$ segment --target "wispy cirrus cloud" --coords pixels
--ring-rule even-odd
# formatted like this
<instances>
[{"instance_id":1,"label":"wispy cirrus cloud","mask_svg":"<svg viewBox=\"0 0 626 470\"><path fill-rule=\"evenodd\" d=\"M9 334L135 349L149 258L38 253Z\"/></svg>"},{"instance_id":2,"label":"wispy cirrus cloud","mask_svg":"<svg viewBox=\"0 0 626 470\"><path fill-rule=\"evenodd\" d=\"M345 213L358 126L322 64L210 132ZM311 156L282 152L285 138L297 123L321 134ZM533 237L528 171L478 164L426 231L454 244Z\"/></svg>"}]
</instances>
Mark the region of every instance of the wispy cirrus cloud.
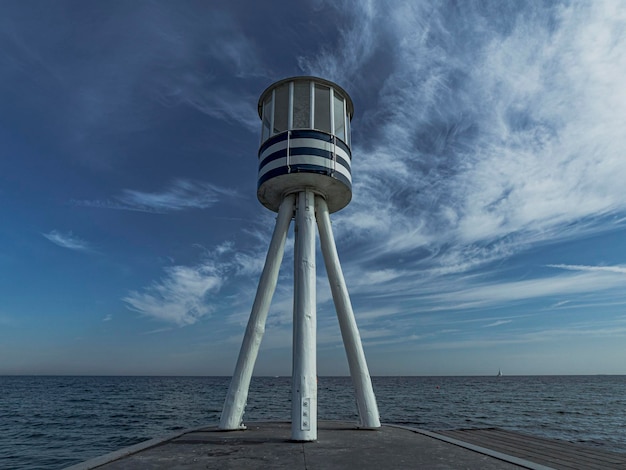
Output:
<instances>
[{"instance_id":1,"label":"wispy cirrus cloud","mask_svg":"<svg viewBox=\"0 0 626 470\"><path fill-rule=\"evenodd\" d=\"M164 268L162 277L140 290L132 290L121 300L127 304L129 309L151 318L180 326L192 325L204 317L209 316L223 300L224 295L218 296L222 288L227 281L238 275L239 261L233 258L233 247L231 243L225 242L212 251L205 252L203 261L193 265L177 265Z\"/></svg>"},{"instance_id":2,"label":"wispy cirrus cloud","mask_svg":"<svg viewBox=\"0 0 626 470\"><path fill-rule=\"evenodd\" d=\"M503 325L508 324L512 322L512 320L498 320L496 321L483 326L483 328L489 328Z\"/></svg>"},{"instance_id":3,"label":"wispy cirrus cloud","mask_svg":"<svg viewBox=\"0 0 626 470\"><path fill-rule=\"evenodd\" d=\"M218 292L223 283L223 278L217 266L208 263L192 267L186 266L175 266L166 268L164 277L141 291L132 291L122 299L130 309L143 315L182 326L194 324L203 317L210 314L213 310L212 306L207 302L209 294Z\"/></svg>"},{"instance_id":4,"label":"wispy cirrus cloud","mask_svg":"<svg viewBox=\"0 0 626 470\"><path fill-rule=\"evenodd\" d=\"M63 233L53 229L52 231L42 234L45 238L58 246L75 251L88 252L93 251L91 244L75 235L71 231L69 232Z\"/></svg>"},{"instance_id":5,"label":"wispy cirrus cloud","mask_svg":"<svg viewBox=\"0 0 626 470\"><path fill-rule=\"evenodd\" d=\"M475 4L450 5L410 1L394 3L393 9L376 2L326 2L345 22L338 43L325 44L314 54L298 58L303 72L333 79L350 91L356 105L353 133L353 203L333 217L333 224L360 327L383 344L465 334L461 331L434 332L424 321L430 316L441 318L453 325L472 316L489 310L494 316L482 318L472 331L484 335L516 330L519 338L529 322L512 320L522 306L529 306L526 316L554 310L549 306L579 304L583 299L589 306L601 296L623 306L621 267L608 269L577 269L551 265L571 272L547 272L542 260L518 277L492 266L537 245L558 242L623 226L626 207L621 181L626 180L626 139L620 129L626 128L626 105L621 77L626 74L624 53L623 15L611 8L611 4L552 3L525 5L509 1L487 9ZM290 292L277 292L272 326L284 328L290 307ZM318 298L322 310L331 309L325 293ZM359 102L375 101L376 107L360 110ZM236 315L238 323L248 316L243 310ZM322 333L337 338L330 327ZM479 269L492 265L489 275ZM497 340L506 345L511 336ZM288 338L290 329L279 330Z\"/></svg>"},{"instance_id":6,"label":"wispy cirrus cloud","mask_svg":"<svg viewBox=\"0 0 626 470\"><path fill-rule=\"evenodd\" d=\"M348 2L333 3L334 7L344 13L352 10L355 14L350 17L351 29L340 29L339 45L325 45L322 50L312 56L298 56L298 65L308 73L315 74L340 83L352 82L356 80L364 66L372 57L380 51L378 41L384 38L384 29L386 25L381 28L379 9L372 0L366 0L355 4Z\"/></svg>"},{"instance_id":7,"label":"wispy cirrus cloud","mask_svg":"<svg viewBox=\"0 0 626 470\"><path fill-rule=\"evenodd\" d=\"M626 304L623 273L619 270L581 271L550 275L546 273L543 277L519 280L502 278L495 273L453 278L454 282L429 277L422 279L415 273L405 273L408 277L396 280L390 284L370 284L354 270L355 266L350 262L346 275L351 294L355 300L354 308L359 328L370 332L383 331L391 332L386 340L369 344L370 346L405 342L436 343L447 344L451 337L461 345L470 337L482 337L487 331L497 335L504 344L510 339L524 343L529 342L524 335L531 334L537 327L537 319L559 318L561 325L573 325L587 311L596 309L601 306L620 312ZM596 329L608 317L597 317L591 322ZM565 308L574 313L564 318L561 311ZM321 307L323 312L333 307L328 305Z\"/></svg>"},{"instance_id":8,"label":"wispy cirrus cloud","mask_svg":"<svg viewBox=\"0 0 626 470\"><path fill-rule=\"evenodd\" d=\"M360 275L403 262L404 276L418 282L448 276L461 276L493 262L504 260L533 246L606 231L622 225L626 206L622 182L626 179L626 134L626 93L621 79L626 73L626 38L623 27L626 17L613 1L592 3L552 3L527 5L511 2L487 9L468 3L460 5L396 2L391 10L374 2L332 4L348 24L335 48L323 48L315 55L300 58L300 66L308 73L336 78L351 92L356 103L353 142L354 199L349 207L334 216L337 238L350 246L358 246L361 255L351 259ZM370 98L375 93L377 106L359 115L359 98ZM371 291L381 290L371 276ZM361 78L367 76L369 88L364 87ZM345 54L353 58L343 67Z\"/></svg>"},{"instance_id":9,"label":"wispy cirrus cloud","mask_svg":"<svg viewBox=\"0 0 626 470\"><path fill-rule=\"evenodd\" d=\"M212 206L220 200L222 196L232 197L236 196L236 192L210 183L183 179L177 179L161 192L150 192L131 189L124 189L120 195L108 200L72 200L72 204L79 206L108 209L156 213L162 213L173 212L191 209L205 209Z\"/></svg>"},{"instance_id":10,"label":"wispy cirrus cloud","mask_svg":"<svg viewBox=\"0 0 626 470\"><path fill-rule=\"evenodd\" d=\"M211 88L210 80L200 76L185 77L188 82L182 88L180 83L170 84L166 90L158 92L157 97L159 103L166 107L183 106L190 106L202 113L213 118L230 122L243 127L252 132L257 132L259 127L259 120L255 103L256 99L254 95L240 91L236 92L226 88L219 90Z\"/></svg>"},{"instance_id":11,"label":"wispy cirrus cloud","mask_svg":"<svg viewBox=\"0 0 626 470\"><path fill-rule=\"evenodd\" d=\"M572 271L600 272L617 273L626 274L626 266L596 266L578 265L556 264L546 265L549 267Z\"/></svg>"},{"instance_id":12,"label":"wispy cirrus cloud","mask_svg":"<svg viewBox=\"0 0 626 470\"><path fill-rule=\"evenodd\" d=\"M574 297L601 293L606 297L610 291L621 297L624 303L626 298L621 289L625 281L621 272L601 271L589 271L576 273L563 274L519 280L491 280L483 278L465 279L461 282L449 283L444 282L433 284L427 283L411 290L409 283L398 287L398 291L391 292L390 296L420 296L422 311L435 310L479 309L510 304L518 302L567 296Z\"/></svg>"}]
</instances>

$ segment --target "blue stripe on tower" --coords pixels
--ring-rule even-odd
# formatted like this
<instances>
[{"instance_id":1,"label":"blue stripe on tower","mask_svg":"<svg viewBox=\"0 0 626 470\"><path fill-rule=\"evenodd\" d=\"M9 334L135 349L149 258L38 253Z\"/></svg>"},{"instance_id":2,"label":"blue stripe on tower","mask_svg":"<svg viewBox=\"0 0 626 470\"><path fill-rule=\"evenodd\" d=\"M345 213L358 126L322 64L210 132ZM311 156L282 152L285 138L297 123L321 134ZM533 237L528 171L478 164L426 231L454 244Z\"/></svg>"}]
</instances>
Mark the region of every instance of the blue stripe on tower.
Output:
<instances>
[{"instance_id":1,"label":"blue stripe on tower","mask_svg":"<svg viewBox=\"0 0 626 470\"><path fill-rule=\"evenodd\" d=\"M310 173L328 175L330 170L328 167L309 164L298 164L296 165L291 165L290 167L282 166L267 172L263 176L259 178L257 187L259 187L265 182L277 176L298 173ZM352 187L351 181L342 174L338 172L334 172L332 178L340 181L351 189Z\"/></svg>"},{"instance_id":2,"label":"blue stripe on tower","mask_svg":"<svg viewBox=\"0 0 626 470\"><path fill-rule=\"evenodd\" d=\"M333 143L333 137L329 134L320 131L310 130L291 130L290 132L289 139L307 138L319 140L331 144ZM261 145L258 152L259 156L270 147L273 145L288 139L288 132L284 132L270 138ZM351 157L351 150L341 139L336 138L335 144L344 151L347 155Z\"/></svg>"},{"instance_id":3,"label":"blue stripe on tower","mask_svg":"<svg viewBox=\"0 0 626 470\"><path fill-rule=\"evenodd\" d=\"M296 147L290 149L290 156L317 156L333 161L333 156L332 152L317 148L305 147ZM259 171L269 163L276 160L287 156L287 149L283 149L266 156L259 164ZM350 162L337 154L336 158L336 162L349 170L351 167Z\"/></svg>"}]
</instances>

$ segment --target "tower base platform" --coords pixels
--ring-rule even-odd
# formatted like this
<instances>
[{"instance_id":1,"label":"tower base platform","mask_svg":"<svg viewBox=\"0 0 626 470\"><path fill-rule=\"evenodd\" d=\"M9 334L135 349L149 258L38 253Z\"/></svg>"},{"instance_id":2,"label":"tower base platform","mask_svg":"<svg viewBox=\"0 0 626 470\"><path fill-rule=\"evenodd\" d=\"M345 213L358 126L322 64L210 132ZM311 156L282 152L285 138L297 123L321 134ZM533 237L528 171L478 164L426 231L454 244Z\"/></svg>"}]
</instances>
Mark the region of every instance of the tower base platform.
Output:
<instances>
[{"instance_id":1,"label":"tower base platform","mask_svg":"<svg viewBox=\"0 0 626 470\"><path fill-rule=\"evenodd\" d=\"M474 469L625 468L626 454L609 453L565 442L538 438L497 430L482 430L482 439L474 437L465 440L465 434L474 431L459 431L445 435L402 426L384 425L377 430L360 430L350 423L335 421L319 421L318 426L318 441L304 443L290 441L291 424L287 422L252 422L244 431L221 431L215 426L186 431L163 439L155 439L72 466L68 470L104 469L109 470L136 469L283 469L329 470L358 468L364 470L375 469L415 468L432 469ZM599 467L588 465L595 461Z\"/></svg>"}]
</instances>

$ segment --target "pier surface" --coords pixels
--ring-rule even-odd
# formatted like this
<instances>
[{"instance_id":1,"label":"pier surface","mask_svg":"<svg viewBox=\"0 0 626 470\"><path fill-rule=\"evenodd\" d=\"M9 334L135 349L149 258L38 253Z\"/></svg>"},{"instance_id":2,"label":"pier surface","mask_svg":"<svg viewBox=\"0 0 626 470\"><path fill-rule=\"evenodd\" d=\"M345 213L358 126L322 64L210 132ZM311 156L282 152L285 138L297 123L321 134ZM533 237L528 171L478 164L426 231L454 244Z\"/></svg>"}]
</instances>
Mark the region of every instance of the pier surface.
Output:
<instances>
[{"instance_id":1,"label":"pier surface","mask_svg":"<svg viewBox=\"0 0 626 470\"><path fill-rule=\"evenodd\" d=\"M401 426L385 425L378 430L360 430L350 423L322 420L318 424L318 441L304 443L290 441L290 422L261 422L249 424L246 431L220 431L214 426L188 431L162 439L155 439L70 467L71 470L103 469L110 470L141 469L318 469L330 470L353 468L378 470L400 468L457 469L512 469L527 468L541 470L549 468L594 468L587 465L602 456L599 468L626 468L626 454L614 454L599 452L585 460L583 446L505 432L500 430L483 430L483 434L463 431L450 432L446 435ZM572 448L583 449L574 459L562 460ZM553 446L549 449L544 448L548 443ZM542 449L533 453L533 447Z\"/></svg>"}]
</instances>

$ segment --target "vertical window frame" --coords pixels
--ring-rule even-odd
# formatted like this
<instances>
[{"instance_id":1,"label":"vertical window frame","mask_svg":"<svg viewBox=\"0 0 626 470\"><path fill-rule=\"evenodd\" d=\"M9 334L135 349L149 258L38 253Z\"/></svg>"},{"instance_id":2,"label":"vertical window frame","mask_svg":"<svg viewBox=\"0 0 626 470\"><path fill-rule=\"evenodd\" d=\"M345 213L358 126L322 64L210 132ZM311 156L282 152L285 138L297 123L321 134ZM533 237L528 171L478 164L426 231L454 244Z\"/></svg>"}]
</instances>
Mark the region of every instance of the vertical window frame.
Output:
<instances>
[{"instance_id":1,"label":"vertical window frame","mask_svg":"<svg viewBox=\"0 0 626 470\"><path fill-rule=\"evenodd\" d=\"M344 125L345 141L348 146L350 145L349 142L349 128L348 126L349 118L347 114L347 100L344 96L343 105L343 113Z\"/></svg>"},{"instance_id":2,"label":"vertical window frame","mask_svg":"<svg viewBox=\"0 0 626 470\"><path fill-rule=\"evenodd\" d=\"M344 96L343 103L343 112L344 126L345 142L349 147L349 134L348 121L349 119L347 115L347 100Z\"/></svg>"},{"instance_id":3,"label":"vertical window frame","mask_svg":"<svg viewBox=\"0 0 626 470\"><path fill-rule=\"evenodd\" d=\"M275 104L275 89L273 89L272 92L271 104L272 106L271 112L270 127L269 137L268 138L273 136L274 134L273 132L274 128L274 124Z\"/></svg>"},{"instance_id":4,"label":"vertical window frame","mask_svg":"<svg viewBox=\"0 0 626 470\"><path fill-rule=\"evenodd\" d=\"M334 102L334 88L330 86L329 99L330 121L330 130L332 135L335 135Z\"/></svg>"},{"instance_id":5,"label":"vertical window frame","mask_svg":"<svg viewBox=\"0 0 626 470\"><path fill-rule=\"evenodd\" d=\"M311 102L310 111L310 123L311 129L315 129L315 82L311 80L310 82L309 80L310 96L310 104Z\"/></svg>"},{"instance_id":6,"label":"vertical window frame","mask_svg":"<svg viewBox=\"0 0 626 470\"><path fill-rule=\"evenodd\" d=\"M293 128L294 105L294 81L289 82L288 109L288 117L287 130L292 130Z\"/></svg>"}]
</instances>

